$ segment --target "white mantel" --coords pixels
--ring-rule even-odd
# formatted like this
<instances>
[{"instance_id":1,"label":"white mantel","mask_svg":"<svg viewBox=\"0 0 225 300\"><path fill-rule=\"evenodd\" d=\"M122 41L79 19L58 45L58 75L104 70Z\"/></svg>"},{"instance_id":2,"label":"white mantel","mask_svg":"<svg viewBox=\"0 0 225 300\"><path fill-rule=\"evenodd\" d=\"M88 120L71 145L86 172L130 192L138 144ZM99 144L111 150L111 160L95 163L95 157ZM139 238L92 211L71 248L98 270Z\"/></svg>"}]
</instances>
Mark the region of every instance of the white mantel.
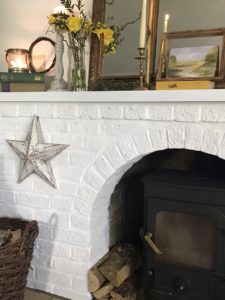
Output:
<instances>
[{"instance_id":1,"label":"white mantel","mask_svg":"<svg viewBox=\"0 0 225 300\"><path fill-rule=\"evenodd\" d=\"M108 210L111 195L116 185L125 172L136 162L146 155L156 151L171 148L183 148L205 152L225 158L225 90L194 90L190 91L161 91L81 92L5 93L0 93L0 214L38 220L40 229L28 282L29 286L62 296L74 300L90 300L86 285L87 269L109 249L109 233ZM26 135L34 114L39 116L46 142L71 144L71 145L51 162L57 185L56 191L37 176L32 175L20 184L17 184L19 165L19 158L7 144L6 139L25 140Z\"/></svg>"},{"instance_id":2,"label":"white mantel","mask_svg":"<svg viewBox=\"0 0 225 300\"><path fill-rule=\"evenodd\" d=\"M40 92L0 93L0 101L15 102L73 102L77 103L81 102L104 103L110 102L115 103L142 103L165 102L225 102L225 89L212 89L210 90L188 90L166 91L111 91L107 92L103 91L74 92Z\"/></svg>"}]
</instances>

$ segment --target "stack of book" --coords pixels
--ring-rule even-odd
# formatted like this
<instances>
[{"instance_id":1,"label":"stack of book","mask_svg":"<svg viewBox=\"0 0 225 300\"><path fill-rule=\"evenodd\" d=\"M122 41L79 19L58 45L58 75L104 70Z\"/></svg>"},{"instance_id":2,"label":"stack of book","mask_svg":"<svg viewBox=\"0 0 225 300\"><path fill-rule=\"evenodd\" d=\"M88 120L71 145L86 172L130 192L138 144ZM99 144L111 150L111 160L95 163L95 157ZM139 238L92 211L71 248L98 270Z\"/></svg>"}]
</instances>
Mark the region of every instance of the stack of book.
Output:
<instances>
[{"instance_id":1,"label":"stack of book","mask_svg":"<svg viewBox=\"0 0 225 300\"><path fill-rule=\"evenodd\" d=\"M46 90L45 83L45 74L41 73L16 73L4 72L0 72L0 91L3 92L27 92L40 91L44 91Z\"/></svg>"}]
</instances>

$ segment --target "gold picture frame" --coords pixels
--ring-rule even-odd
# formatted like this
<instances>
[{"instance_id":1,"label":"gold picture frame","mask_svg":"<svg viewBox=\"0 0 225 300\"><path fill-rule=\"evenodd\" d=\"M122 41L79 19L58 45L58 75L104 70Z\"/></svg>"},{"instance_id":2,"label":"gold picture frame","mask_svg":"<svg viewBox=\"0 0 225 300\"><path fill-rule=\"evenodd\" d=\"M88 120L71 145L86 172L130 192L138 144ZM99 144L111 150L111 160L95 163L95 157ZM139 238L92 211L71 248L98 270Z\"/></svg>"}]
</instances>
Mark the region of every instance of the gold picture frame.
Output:
<instances>
[{"instance_id":1,"label":"gold picture frame","mask_svg":"<svg viewBox=\"0 0 225 300\"><path fill-rule=\"evenodd\" d=\"M206 37L221 36L223 40L222 39L222 44L221 57L216 70L215 76L209 77L202 76L198 77L179 77L179 81L180 80L207 80L217 82L225 82L225 28L214 28L216 29L196 30L186 31L168 32L163 34L161 45L159 58L158 69L157 73L156 80L159 81L165 80L170 81L175 79L178 80L177 78L166 76L166 71L168 64L168 58L169 41L172 39L196 38L202 37Z\"/></svg>"}]
</instances>

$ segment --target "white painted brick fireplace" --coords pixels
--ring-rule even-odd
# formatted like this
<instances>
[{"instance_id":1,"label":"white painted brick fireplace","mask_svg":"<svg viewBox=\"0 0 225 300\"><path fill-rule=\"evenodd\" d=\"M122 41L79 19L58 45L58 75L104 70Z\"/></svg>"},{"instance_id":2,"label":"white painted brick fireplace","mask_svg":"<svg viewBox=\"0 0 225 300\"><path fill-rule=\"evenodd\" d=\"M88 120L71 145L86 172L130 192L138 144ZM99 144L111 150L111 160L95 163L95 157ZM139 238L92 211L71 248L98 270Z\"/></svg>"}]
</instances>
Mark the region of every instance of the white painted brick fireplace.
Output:
<instances>
[{"instance_id":1,"label":"white painted brick fireplace","mask_svg":"<svg viewBox=\"0 0 225 300\"><path fill-rule=\"evenodd\" d=\"M1 215L39 220L40 233L36 243L34 256L28 282L28 286L76 300L90 299L86 284L87 271L109 248L109 226L108 209L112 192L122 176L132 165L146 155L159 150L171 148L182 148L200 151L225 158L225 90L207 90L205 91L182 91L88 92L78 93L74 92L18 93L0 93L0 187ZM52 160L52 166L57 183L57 189L53 188L34 174L21 183L17 184L19 158L7 143L6 139L24 140L34 114L39 116L46 142L71 144L61 154Z\"/></svg>"}]
</instances>

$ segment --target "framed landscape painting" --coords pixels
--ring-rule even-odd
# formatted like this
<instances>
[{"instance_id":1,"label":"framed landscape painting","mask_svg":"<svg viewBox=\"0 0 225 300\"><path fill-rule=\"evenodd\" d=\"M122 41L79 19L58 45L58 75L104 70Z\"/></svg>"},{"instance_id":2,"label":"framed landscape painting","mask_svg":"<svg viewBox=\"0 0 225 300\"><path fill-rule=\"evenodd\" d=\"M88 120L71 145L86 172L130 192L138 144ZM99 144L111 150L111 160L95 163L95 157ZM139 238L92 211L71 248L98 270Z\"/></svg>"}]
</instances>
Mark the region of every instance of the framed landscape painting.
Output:
<instances>
[{"instance_id":1,"label":"framed landscape painting","mask_svg":"<svg viewBox=\"0 0 225 300\"><path fill-rule=\"evenodd\" d=\"M196 47L172 48L170 52L167 73L167 77L179 78L190 77L188 78L203 77L214 77L215 75L218 64L219 48L218 46L198 46Z\"/></svg>"}]
</instances>

